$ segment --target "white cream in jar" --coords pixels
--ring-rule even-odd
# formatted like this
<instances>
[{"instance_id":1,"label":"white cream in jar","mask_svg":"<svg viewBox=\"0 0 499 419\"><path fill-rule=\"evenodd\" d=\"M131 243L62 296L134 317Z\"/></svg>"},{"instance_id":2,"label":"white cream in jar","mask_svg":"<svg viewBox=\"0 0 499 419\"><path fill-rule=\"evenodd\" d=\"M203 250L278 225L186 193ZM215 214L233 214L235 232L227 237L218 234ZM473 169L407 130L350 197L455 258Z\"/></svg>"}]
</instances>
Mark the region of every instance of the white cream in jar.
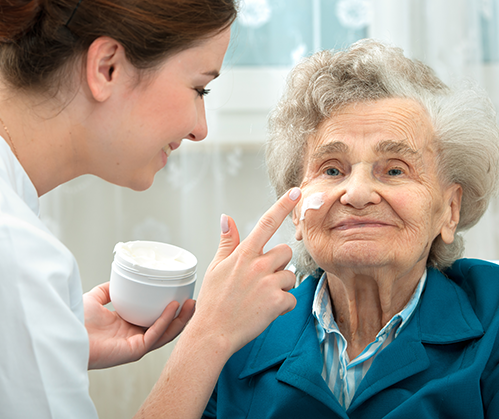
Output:
<instances>
[{"instance_id":1,"label":"white cream in jar","mask_svg":"<svg viewBox=\"0 0 499 419\"><path fill-rule=\"evenodd\" d=\"M178 248L164 248L163 243L144 241L134 241L125 243L117 243L113 252L119 254L121 258L128 260L132 264L156 270L180 270L188 268L192 263L189 259L189 255L184 249Z\"/></svg>"},{"instance_id":2,"label":"white cream in jar","mask_svg":"<svg viewBox=\"0 0 499 419\"><path fill-rule=\"evenodd\" d=\"M196 279L197 259L193 254L182 248L165 243L146 241L134 241L125 243L118 243L114 250L115 255L112 267L110 285L110 293L111 301L117 313L128 322L145 327L151 326L159 317L170 302L177 301L182 305L188 299L193 297Z\"/></svg>"}]
</instances>

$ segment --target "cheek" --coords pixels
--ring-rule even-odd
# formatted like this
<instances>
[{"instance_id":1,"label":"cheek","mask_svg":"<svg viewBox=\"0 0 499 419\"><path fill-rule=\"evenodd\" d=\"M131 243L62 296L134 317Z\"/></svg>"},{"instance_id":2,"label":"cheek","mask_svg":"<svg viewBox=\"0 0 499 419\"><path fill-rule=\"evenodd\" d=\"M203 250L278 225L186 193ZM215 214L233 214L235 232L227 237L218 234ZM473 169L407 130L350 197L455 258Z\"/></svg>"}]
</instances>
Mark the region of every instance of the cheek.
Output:
<instances>
[{"instance_id":1,"label":"cheek","mask_svg":"<svg viewBox=\"0 0 499 419\"><path fill-rule=\"evenodd\" d=\"M324 198L325 192L317 192L312 194L305 197L302 202L299 221L304 221L308 210L319 210L325 204Z\"/></svg>"},{"instance_id":2,"label":"cheek","mask_svg":"<svg viewBox=\"0 0 499 419\"><path fill-rule=\"evenodd\" d=\"M166 145L171 141L178 141L186 137L196 125L196 114L181 104L172 107L167 104L168 106L151 108L149 113L143 113L141 132L150 138L154 142L156 146L160 145L162 146Z\"/></svg>"},{"instance_id":3,"label":"cheek","mask_svg":"<svg viewBox=\"0 0 499 419\"><path fill-rule=\"evenodd\" d=\"M390 197L385 200L391 208L404 222L412 224L417 223L417 220L420 220L422 215L429 210L429 206L426 204L426 200L421 200L420 194L409 193L405 191L402 190L392 193Z\"/></svg>"},{"instance_id":4,"label":"cheek","mask_svg":"<svg viewBox=\"0 0 499 419\"><path fill-rule=\"evenodd\" d=\"M314 185L314 187L301 187L303 197L300 203L297 207L297 213L299 222L305 226L318 224L323 222L334 204L339 198L332 188L328 188L321 185Z\"/></svg>"},{"instance_id":5,"label":"cheek","mask_svg":"<svg viewBox=\"0 0 499 419\"><path fill-rule=\"evenodd\" d=\"M395 195L389 203L398 216L402 221L405 234L400 235L400 240L405 242L409 241L414 245L427 246L439 234L440 226L440 221L442 217L442 210L441 199L435 194L431 193L427 190L411 192L409 191L401 192Z\"/></svg>"},{"instance_id":6,"label":"cheek","mask_svg":"<svg viewBox=\"0 0 499 419\"><path fill-rule=\"evenodd\" d=\"M173 137L185 138L198 124L198 112L195 101L190 100L185 100L176 104L179 106L175 106L166 112L165 119L163 126L164 134L173 134Z\"/></svg>"},{"instance_id":7,"label":"cheek","mask_svg":"<svg viewBox=\"0 0 499 419\"><path fill-rule=\"evenodd\" d=\"M300 228L306 243L311 243L311 244L325 240L325 235L329 232L331 221L332 208L337 200L333 194L325 192L315 192L313 193L306 194L298 211Z\"/></svg>"},{"instance_id":8,"label":"cheek","mask_svg":"<svg viewBox=\"0 0 499 419\"><path fill-rule=\"evenodd\" d=\"M159 83L149 85L147 91L142 92L136 103L135 112L140 115L144 125L164 130L163 126L167 126L169 130L173 131L180 130L187 125L195 124L195 109L197 97L194 92L182 86L176 86L171 84Z\"/></svg>"}]
</instances>

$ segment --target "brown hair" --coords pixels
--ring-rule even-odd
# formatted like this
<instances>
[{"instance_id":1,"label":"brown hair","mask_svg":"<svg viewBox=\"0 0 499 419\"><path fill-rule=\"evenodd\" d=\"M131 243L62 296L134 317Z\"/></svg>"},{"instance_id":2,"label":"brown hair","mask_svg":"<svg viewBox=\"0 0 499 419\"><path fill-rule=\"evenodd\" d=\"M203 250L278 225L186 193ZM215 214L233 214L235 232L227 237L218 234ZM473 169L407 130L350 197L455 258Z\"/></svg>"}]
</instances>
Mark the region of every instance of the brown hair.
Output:
<instances>
[{"instance_id":1,"label":"brown hair","mask_svg":"<svg viewBox=\"0 0 499 419\"><path fill-rule=\"evenodd\" d=\"M43 92L58 86L57 81L64 79L63 72L67 65L83 55L94 40L101 36L109 36L122 44L129 60L138 69L152 68L173 53L186 49L230 26L237 15L235 0L29 0L0 0L0 70L6 82L15 88Z\"/></svg>"}]
</instances>

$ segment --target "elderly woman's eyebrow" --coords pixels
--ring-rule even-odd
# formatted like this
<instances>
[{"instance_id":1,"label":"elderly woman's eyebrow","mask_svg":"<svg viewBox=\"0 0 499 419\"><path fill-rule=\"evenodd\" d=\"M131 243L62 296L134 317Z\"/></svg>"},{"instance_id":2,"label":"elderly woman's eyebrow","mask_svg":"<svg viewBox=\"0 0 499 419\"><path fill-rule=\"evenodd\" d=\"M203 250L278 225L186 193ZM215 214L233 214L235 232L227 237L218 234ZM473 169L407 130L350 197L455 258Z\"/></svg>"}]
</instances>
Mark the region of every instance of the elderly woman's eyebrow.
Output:
<instances>
[{"instance_id":1,"label":"elderly woman's eyebrow","mask_svg":"<svg viewBox=\"0 0 499 419\"><path fill-rule=\"evenodd\" d=\"M375 148L375 152L379 154L386 154L390 153L407 156L414 157L422 155L420 150L414 150L409 144L406 140L399 141L391 140L384 140L377 143Z\"/></svg>"},{"instance_id":2,"label":"elderly woman's eyebrow","mask_svg":"<svg viewBox=\"0 0 499 419\"><path fill-rule=\"evenodd\" d=\"M349 149L348 145L340 141L336 141L334 142L322 145L312 154L311 159L316 160L320 159L327 155L339 153L347 153Z\"/></svg>"}]
</instances>

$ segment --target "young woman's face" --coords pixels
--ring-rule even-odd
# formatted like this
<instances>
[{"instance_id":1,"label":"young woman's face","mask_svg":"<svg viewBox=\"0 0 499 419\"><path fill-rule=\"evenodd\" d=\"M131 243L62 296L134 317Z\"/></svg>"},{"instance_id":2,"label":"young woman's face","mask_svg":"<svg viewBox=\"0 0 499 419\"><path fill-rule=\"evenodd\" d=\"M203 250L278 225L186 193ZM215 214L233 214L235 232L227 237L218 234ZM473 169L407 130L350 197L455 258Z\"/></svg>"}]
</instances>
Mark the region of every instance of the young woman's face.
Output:
<instances>
[{"instance_id":1,"label":"young woman's face","mask_svg":"<svg viewBox=\"0 0 499 419\"><path fill-rule=\"evenodd\" d=\"M94 155L93 159L98 162L94 174L110 182L137 190L144 190L151 186L156 173L166 165L170 153L180 146L182 140L200 141L206 137L207 131L204 102L205 89L209 82L218 76L230 38L230 30L228 29L196 46L180 52L168 58L151 79L146 79L136 85L131 82L115 101L112 117L107 114L108 122L102 121L101 125L105 131L101 141L100 156Z\"/></svg>"}]
</instances>

